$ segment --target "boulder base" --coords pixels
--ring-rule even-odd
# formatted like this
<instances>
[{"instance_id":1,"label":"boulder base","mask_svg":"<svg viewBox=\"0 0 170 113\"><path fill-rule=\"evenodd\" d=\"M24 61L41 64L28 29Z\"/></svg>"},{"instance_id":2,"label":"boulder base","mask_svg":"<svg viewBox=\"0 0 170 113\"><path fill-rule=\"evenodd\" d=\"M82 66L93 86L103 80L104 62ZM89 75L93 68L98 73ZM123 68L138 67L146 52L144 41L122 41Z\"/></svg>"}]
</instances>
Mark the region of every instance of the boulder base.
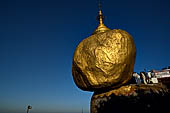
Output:
<instances>
[{"instance_id":1,"label":"boulder base","mask_svg":"<svg viewBox=\"0 0 170 113\"><path fill-rule=\"evenodd\" d=\"M170 93L169 92L167 88L163 85L159 84L153 84L151 85L131 85L123 86L117 89L111 90L107 92L95 92L92 97L91 102L91 113L155 113L153 112L160 113L158 112L164 113L169 112Z\"/></svg>"}]
</instances>

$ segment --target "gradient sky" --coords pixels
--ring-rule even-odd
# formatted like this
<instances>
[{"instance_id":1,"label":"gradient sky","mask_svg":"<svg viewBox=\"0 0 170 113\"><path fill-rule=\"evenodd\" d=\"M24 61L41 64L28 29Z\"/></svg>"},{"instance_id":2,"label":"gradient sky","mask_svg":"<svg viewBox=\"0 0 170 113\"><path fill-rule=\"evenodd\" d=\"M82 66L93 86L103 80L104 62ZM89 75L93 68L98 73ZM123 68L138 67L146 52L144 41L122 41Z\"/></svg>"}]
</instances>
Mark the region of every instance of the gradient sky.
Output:
<instances>
[{"instance_id":1,"label":"gradient sky","mask_svg":"<svg viewBox=\"0 0 170 113\"><path fill-rule=\"evenodd\" d=\"M85 111L89 111L91 92L86 92L78 89L74 83L72 76L72 59L75 48L80 42L80 41L89 36L94 31L98 24L96 17L98 13L97 0L1 0L0 3L0 113L25 112L27 105L33 105L31 112L81 112L82 106ZM137 54L135 67L134 71L139 72L145 69L160 69L170 65L170 0L103 0L103 13L106 17L105 22L104 20L105 25L111 29L123 29L130 33L134 39L137 49Z\"/></svg>"}]
</instances>

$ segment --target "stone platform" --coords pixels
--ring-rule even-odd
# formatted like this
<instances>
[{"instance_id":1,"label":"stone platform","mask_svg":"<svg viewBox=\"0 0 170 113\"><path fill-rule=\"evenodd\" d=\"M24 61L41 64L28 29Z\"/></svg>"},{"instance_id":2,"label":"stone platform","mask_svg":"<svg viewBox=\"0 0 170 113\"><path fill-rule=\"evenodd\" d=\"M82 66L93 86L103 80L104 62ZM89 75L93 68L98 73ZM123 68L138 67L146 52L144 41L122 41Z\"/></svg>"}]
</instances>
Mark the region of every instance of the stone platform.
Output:
<instances>
[{"instance_id":1,"label":"stone platform","mask_svg":"<svg viewBox=\"0 0 170 113\"><path fill-rule=\"evenodd\" d=\"M95 92L92 97L91 100L91 113L153 113L155 112L160 113L158 112L164 113L169 112L170 107L169 106L170 98L170 94L168 90L165 85L159 84L155 84L143 85L145 84L138 85L134 84L130 84L130 85L123 86L119 88L108 91L99 92Z\"/></svg>"}]
</instances>

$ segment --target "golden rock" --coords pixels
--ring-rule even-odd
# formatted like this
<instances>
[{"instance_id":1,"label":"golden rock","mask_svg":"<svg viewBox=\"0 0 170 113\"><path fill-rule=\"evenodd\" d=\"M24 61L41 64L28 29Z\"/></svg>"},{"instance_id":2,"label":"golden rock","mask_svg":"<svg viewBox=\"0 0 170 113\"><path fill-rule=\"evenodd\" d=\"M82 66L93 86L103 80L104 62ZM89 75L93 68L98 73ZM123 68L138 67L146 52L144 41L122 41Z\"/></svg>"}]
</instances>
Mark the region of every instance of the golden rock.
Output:
<instances>
[{"instance_id":1,"label":"golden rock","mask_svg":"<svg viewBox=\"0 0 170 113\"><path fill-rule=\"evenodd\" d=\"M78 87L83 90L88 91L97 91L97 90L113 88L118 87L126 83L131 79L134 67L135 60L136 56L136 48L134 42L132 38L126 31L118 29L113 29L115 30L109 30L105 32L97 33L83 40L77 47L74 53L73 59L72 70L72 74L75 82Z\"/></svg>"}]
</instances>

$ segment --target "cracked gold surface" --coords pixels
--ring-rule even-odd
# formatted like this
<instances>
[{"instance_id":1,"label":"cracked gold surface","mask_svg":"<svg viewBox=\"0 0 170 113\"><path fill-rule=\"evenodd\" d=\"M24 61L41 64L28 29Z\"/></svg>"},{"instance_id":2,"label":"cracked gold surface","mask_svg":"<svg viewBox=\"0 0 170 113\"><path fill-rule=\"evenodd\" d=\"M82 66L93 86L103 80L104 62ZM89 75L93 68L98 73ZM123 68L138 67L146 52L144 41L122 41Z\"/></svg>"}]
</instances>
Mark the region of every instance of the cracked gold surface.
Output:
<instances>
[{"instance_id":1,"label":"cracked gold surface","mask_svg":"<svg viewBox=\"0 0 170 113\"><path fill-rule=\"evenodd\" d=\"M119 29L115 29L102 33L95 34L83 40L77 47L74 53L73 59L72 72L73 77L76 84L80 89L88 91L96 91L101 89L105 89L117 87L122 85L126 83L132 76L136 55L136 48L133 40L131 36L125 31Z\"/></svg>"}]
</instances>

